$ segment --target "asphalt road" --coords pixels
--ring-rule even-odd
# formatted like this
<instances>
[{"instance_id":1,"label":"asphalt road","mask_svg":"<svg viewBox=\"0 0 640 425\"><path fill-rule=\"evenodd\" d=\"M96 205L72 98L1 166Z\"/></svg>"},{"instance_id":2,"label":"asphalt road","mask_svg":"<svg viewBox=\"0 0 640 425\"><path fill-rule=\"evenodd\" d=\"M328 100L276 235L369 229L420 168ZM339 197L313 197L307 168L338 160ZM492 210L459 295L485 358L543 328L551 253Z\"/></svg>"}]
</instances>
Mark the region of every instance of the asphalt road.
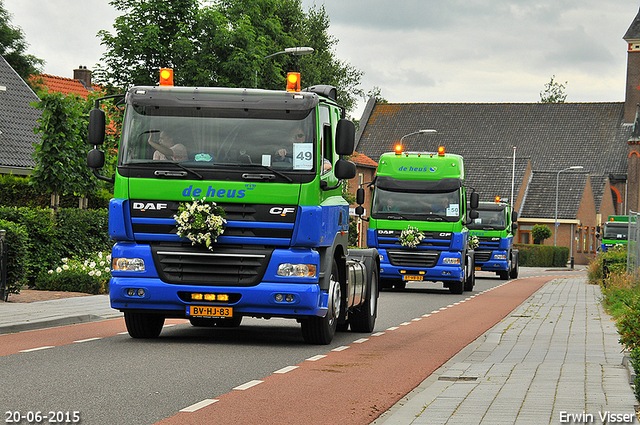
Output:
<instances>
[{"instance_id":1,"label":"asphalt road","mask_svg":"<svg viewBox=\"0 0 640 425\"><path fill-rule=\"evenodd\" d=\"M50 423L50 412L62 412L64 419L73 418L73 412L78 412L81 424L153 424L166 418L175 418L180 411L202 401L212 400L229 393L239 393L269 376L283 374L293 367L333 352L341 352L367 338L374 338L369 334L346 332L338 333L331 344L326 346L307 345L303 342L299 326L295 321L280 319L263 320L245 319L241 327L233 329L217 329L197 328L182 320L170 320L157 340L135 340L126 335L123 319L100 322L0 336L0 407L5 423L11 423L11 412L41 412L45 417L41 423ZM504 283L489 273L477 273L475 291L452 295L438 284L410 283L405 291L384 291L380 294L378 318L374 335L402 326L428 313L453 305L473 295ZM344 387L353 381L347 366L335 369L335 387ZM561 275L566 272L523 271L521 277L545 274ZM34 351L19 352L29 347L53 347ZM388 395L389 400L403 396L400 390ZM463 317L456 317L463 327L472 327ZM431 345L437 346L443 343L441 334ZM407 362L419 361L407 353ZM392 403L380 400L381 409ZM449 309L452 315L456 315L456 309ZM400 346L396 341L394 351ZM37 423L25 421L16 423Z\"/></svg>"}]
</instances>

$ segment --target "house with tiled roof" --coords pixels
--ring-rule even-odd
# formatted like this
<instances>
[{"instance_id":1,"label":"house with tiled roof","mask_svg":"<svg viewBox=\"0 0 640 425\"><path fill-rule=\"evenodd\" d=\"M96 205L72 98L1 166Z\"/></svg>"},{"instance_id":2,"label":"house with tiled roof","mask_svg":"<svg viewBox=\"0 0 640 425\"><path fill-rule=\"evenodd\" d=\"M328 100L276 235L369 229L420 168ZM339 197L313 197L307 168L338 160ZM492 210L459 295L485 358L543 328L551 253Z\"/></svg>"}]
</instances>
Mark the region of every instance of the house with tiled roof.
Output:
<instances>
[{"instance_id":1,"label":"house with tiled roof","mask_svg":"<svg viewBox=\"0 0 640 425\"><path fill-rule=\"evenodd\" d=\"M434 152L443 145L447 152L463 155L465 162L466 180L465 185L479 192L481 201L490 201L499 196L514 204L519 214L519 227L515 242L532 243L530 232L534 224L547 224L555 233L545 244L569 247L577 264L586 264L596 253L596 226L612 214L626 214L629 210L638 211L640 192L640 119L636 129L637 139L632 137L637 106L640 101L640 12L623 38L628 44L627 94L624 102L546 103L378 103L372 98L365 108L356 137L356 150L376 161L402 139L404 150ZM437 133L413 133L422 129L435 129Z\"/></svg>"},{"instance_id":2,"label":"house with tiled roof","mask_svg":"<svg viewBox=\"0 0 640 425\"><path fill-rule=\"evenodd\" d=\"M92 84L91 79L91 71L85 66L80 66L73 71L74 75L73 78L60 77L47 74L40 74L36 76L31 76L30 80L42 86L51 92L57 92L65 95L74 94L86 99L90 93L99 90L100 86Z\"/></svg>"},{"instance_id":3,"label":"house with tiled roof","mask_svg":"<svg viewBox=\"0 0 640 425\"><path fill-rule=\"evenodd\" d=\"M31 156L35 149L34 144L40 142L40 137L34 133L34 128L38 126L37 120L41 115L41 111L30 104L40 100L37 95L0 55L0 174L30 175L35 163ZM59 92L66 95L73 94L85 98L99 87L91 83L91 71L81 65L74 73L74 78L59 77L45 74L30 77L33 82L53 92Z\"/></svg>"},{"instance_id":4,"label":"house with tiled roof","mask_svg":"<svg viewBox=\"0 0 640 425\"><path fill-rule=\"evenodd\" d=\"M348 190L355 196L357 188L361 187L368 188L367 183L372 182L375 175L378 163L362 153L355 151L349 159L356 164L356 176L348 181ZM366 247L366 234L368 227L368 222L355 216L355 210L356 204L350 205L350 216L355 217L358 234L357 246L362 247ZM371 203L372 190L365 190L365 201L363 205L367 208Z\"/></svg>"},{"instance_id":5,"label":"house with tiled roof","mask_svg":"<svg viewBox=\"0 0 640 425\"><path fill-rule=\"evenodd\" d=\"M40 100L36 94L13 69L1 55L0 57L0 174L29 175L35 164L31 156L34 151L34 144L39 143L40 139L33 130L37 125L37 119L41 116L41 111L29 105Z\"/></svg>"}]
</instances>

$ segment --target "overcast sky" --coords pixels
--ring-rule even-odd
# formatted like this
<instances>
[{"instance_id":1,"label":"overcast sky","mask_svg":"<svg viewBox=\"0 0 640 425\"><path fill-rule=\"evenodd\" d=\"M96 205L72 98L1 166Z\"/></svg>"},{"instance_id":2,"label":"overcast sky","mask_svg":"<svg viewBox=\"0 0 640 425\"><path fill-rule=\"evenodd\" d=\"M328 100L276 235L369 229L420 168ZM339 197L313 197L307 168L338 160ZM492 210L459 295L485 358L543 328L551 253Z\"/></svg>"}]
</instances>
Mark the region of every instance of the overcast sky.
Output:
<instances>
[{"instance_id":1,"label":"overcast sky","mask_svg":"<svg viewBox=\"0 0 640 425\"><path fill-rule=\"evenodd\" d=\"M363 71L362 88L366 92L377 86L388 102L538 102L544 86L554 74L557 82L566 83L567 102L593 102L624 101L626 72L626 44L622 38L639 10L640 1L626 0L428 0L302 0L303 8L324 5L331 22L329 33L339 40L335 52L338 58ZM21 28L29 45L28 52L46 61L44 73L72 78L74 69L81 65L93 68L104 52L96 35L102 29L113 32L112 25L118 13L104 0L2 0L7 11L13 15L11 23ZM363 108L362 101L353 116L359 119Z\"/></svg>"}]
</instances>

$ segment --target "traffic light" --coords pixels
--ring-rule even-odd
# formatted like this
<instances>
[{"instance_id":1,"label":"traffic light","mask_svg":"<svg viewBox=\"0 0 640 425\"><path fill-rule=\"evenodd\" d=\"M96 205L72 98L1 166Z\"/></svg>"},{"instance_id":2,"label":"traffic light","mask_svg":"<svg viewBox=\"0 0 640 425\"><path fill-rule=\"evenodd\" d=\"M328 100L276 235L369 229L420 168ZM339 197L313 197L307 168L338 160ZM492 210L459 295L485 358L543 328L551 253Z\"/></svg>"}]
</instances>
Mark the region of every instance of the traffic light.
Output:
<instances>
[{"instance_id":1,"label":"traffic light","mask_svg":"<svg viewBox=\"0 0 640 425\"><path fill-rule=\"evenodd\" d=\"M293 92L301 92L300 73L298 72L289 72L287 75L287 82L286 91Z\"/></svg>"},{"instance_id":2,"label":"traffic light","mask_svg":"<svg viewBox=\"0 0 640 425\"><path fill-rule=\"evenodd\" d=\"M173 69L167 68L161 68L160 71L160 80L159 85L162 86L173 86Z\"/></svg>"}]
</instances>

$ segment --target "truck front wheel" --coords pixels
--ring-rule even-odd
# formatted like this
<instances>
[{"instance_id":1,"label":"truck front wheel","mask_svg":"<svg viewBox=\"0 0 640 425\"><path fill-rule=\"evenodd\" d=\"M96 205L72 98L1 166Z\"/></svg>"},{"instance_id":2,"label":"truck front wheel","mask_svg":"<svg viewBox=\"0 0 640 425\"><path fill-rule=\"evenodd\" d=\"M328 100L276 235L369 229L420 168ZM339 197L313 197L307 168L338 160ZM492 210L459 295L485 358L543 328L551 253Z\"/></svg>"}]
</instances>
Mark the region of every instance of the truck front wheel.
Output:
<instances>
[{"instance_id":1,"label":"truck front wheel","mask_svg":"<svg viewBox=\"0 0 640 425\"><path fill-rule=\"evenodd\" d=\"M378 286L377 277L377 273L373 272L371 278L371 284L366 296L361 306L357 307L351 314L350 322L352 331L357 332L369 333L373 331L377 314Z\"/></svg>"},{"instance_id":2,"label":"truck front wheel","mask_svg":"<svg viewBox=\"0 0 640 425\"><path fill-rule=\"evenodd\" d=\"M124 314L125 322L127 330L130 336L134 338L155 338L159 336L162 330L165 319L164 315L148 313L129 312L125 311Z\"/></svg>"},{"instance_id":3,"label":"truck front wheel","mask_svg":"<svg viewBox=\"0 0 640 425\"><path fill-rule=\"evenodd\" d=\"M517 279L519 274L519 256L516 252L516 254L512 254L512 267L510 273L510 278L515 279Z\"/></svg>"},{"instance_id":4,"label":"truck front wheel","mask_svg":"<svg viewBox=\"0 0 640 425\"><path fill-rule=\"evenodd\" d=\"M304 320L301 323L302 334L305 342L311 344L325 345L330 343L335 335L338 319L341 309L341 302L342 298L337 264L334 258L332 265L330 280L328 307L327 314L323 317L314 316Z\"/></svg>"}]
</instances>

